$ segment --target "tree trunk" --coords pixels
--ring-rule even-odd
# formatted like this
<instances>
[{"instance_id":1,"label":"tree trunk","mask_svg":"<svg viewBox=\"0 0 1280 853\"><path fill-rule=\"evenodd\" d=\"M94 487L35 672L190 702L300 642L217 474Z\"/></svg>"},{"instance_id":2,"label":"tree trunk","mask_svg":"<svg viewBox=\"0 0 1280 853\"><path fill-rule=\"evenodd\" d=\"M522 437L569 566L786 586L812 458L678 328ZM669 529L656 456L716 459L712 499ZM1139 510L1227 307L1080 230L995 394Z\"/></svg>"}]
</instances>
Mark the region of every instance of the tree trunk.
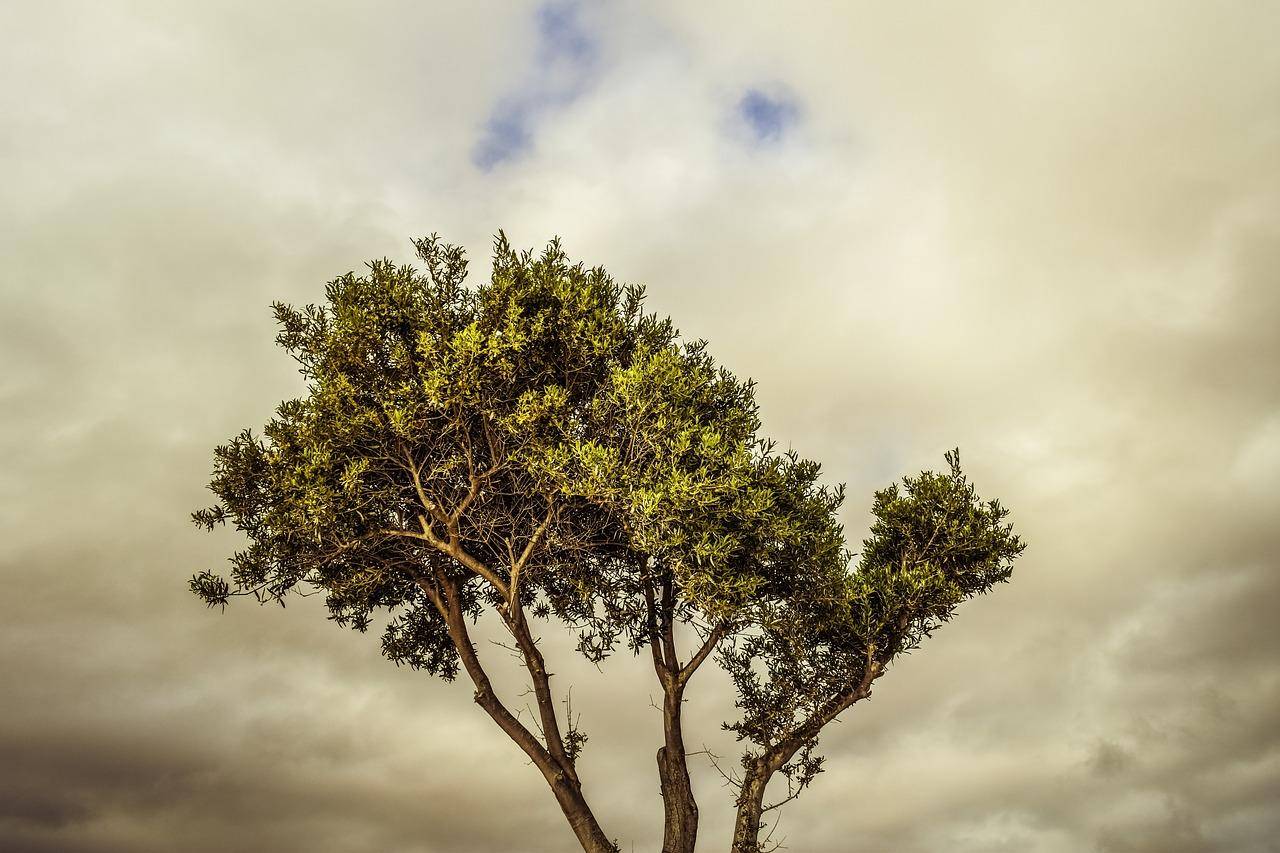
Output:
<instances>
[{"instance_id":1,"label":"tree trunk","mask_svg":"<svg viewBox=\"0 0 1280 853\"><path fill-rule=\"evenodd\" d=\"M693 795L687 764L682 732L681 713L683 686L664 690L664 722L665 744L657 753L661 793L664 805L664 832L662 853L693 853L696 844L699 816L698 807Z\"/></svg>"},{"instance_id":2,"label":"tree trunk","mask_svg":"<svg viewBox=\"0 0 1280 853\"><path fill-rule=\"evenodd\" d=\"M562 774L551 785L554 795L580 844L585 853L618 853L618 849L603 832L582 795L580 785Z\"/></svg>"},{"instance_id":3,"label":"tree trunk","mask_svg":"<svg viewBox=\"0 0 1280 853\"><path fill-rule=\"evenodd\" d=\"M763 802L765 789L772 774L766 765L764 759L758 757L745 771L745 775L739 795L738 808L734 829L731 853L759 853L759 834L763 811Z\"/></svg>"},{"instance_id":4,"label":"tree trunk","mask_svg":"<svg viewBox=\"0 0 1280 853\"><path fill-rule=\"evenodd\" d=\"M474 700L521 749L544 776L573 831L585 853L617 853L617 848L604 833L582 794L581 786L571 765L553 755L509 710L497 696L470 639L460 601L460 584L438 576L439 589L419 581L445 617L451 640L459 654L465 670L475 686Z\"/></svg>"},{"instance_id":5,"label":"tree trunk","mask_svg":"<svg viewBox=\"0 0 1280 853\"><path fill-rule=\"evenodd\" d=\"M752 759L744 769L744 779L739 792L738 808L733 839L732 853L759 853L759 832L764 809L763 802L765 789L771 779L804 745L809 738L816 738L821 729L854 703L870 695L872 683L882 671L881 663L871 661L859 681L829 703L827 707L811 716L795 729L791 735L770 746ZM868 652L869 661L874 651L873 645Z\"/></svg>"},{"instance_id":6,"label":"tree trunk","mask_svg":"<svg viewBox=\"0 0 1280 853\"><path fill-rule=\"evenodd\" d=\"M645 591L648 609L649 642L656 674L663 689L664 746L657 753L661 795L664 805L663 853L693 853L696 843L699 815L688 772L682 729L682 701L686 683L722 635L717 629L686 667L680 666L674 633L676 594L671 576L667 573L661 580L661 601L653 585L646 584Z\"/></svg>"}]
</instances>

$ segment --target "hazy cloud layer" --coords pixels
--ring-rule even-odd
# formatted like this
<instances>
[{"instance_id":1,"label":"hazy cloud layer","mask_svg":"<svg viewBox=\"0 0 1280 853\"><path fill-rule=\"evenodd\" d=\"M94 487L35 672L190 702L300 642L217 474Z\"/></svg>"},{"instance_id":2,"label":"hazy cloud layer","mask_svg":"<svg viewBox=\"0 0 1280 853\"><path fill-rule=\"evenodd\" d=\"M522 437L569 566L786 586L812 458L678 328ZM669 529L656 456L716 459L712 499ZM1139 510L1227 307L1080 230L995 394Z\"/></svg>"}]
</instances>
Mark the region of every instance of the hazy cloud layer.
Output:
<instances>
[{"instance_id":1,"label":"hazy cloud layer","mask_svg":"<svg viewBox=\"0 0 1280 853\"><path fill-rule=\"evenodd\" d=\"M205 503L212 448L302 389L289 359L274 346L269 301L318 301L324 282L375 257L411 258L410 238L435 231L466 246L480 275L497 228L526 248L560 235L570 256L647 286L651 304L758 388L767 431L849 485L847 530L861 538L873 489L940 461L957 444L980 492L1001 497L1030 546L1011 584L968 606L824 738L829 770L783 815L775 836L795 851L1272 851L1280 827L1280 272L1280 8L1268 3L961 4L565 3L440 4L73 2L0 5L0 584L0 848L29 851L563 851L573 842L539 776L474 706L469 691L381 661L376 638L335 629L314 598L277 610L242 605L210 614L184 587L194 570L221 565L235 538L197 532L187 514ZM582 773L605 829L636 850L655 848L662 820L653 763L661 728L644 662L618 658L598 674L552 631L545 641L590 736ZM733 711L725 680L708 676L690 698L691 740L734 762L735 746L717 727ZM732 799L710 766L694 758L706 850L726 848ZM512 670L500 686L513 698L522 687Z\"/></svg>"}]
</instances>

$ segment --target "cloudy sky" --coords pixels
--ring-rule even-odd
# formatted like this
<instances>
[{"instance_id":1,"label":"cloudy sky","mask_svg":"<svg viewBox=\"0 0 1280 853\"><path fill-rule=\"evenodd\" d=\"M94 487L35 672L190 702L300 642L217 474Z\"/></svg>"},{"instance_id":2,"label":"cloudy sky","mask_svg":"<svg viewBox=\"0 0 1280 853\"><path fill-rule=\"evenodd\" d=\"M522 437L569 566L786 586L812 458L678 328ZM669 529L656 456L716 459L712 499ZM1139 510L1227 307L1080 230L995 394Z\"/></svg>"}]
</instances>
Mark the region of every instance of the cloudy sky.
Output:
<instances>
[{"instance_id":1,"label":"cloudy sky","mask_svg":"<svg viewBox=\"0 0 1280 853\"><path fill-rule=\"evenodd\" d=\"M958 3L571 2L1 1L0 25L0 849L19 851L384 851L569 851L574 841L541 778L471 702L471 691L380 660L377 640L326 623L319 600L209 612L185 587L194 571L221 567L237 538L197 531L188 513L207 504L212 448L302 390L290 359L274 346L270 301L316 302L326 281L377 257L412 260L411 238L435 232L466 247L482 276L496 230L533 249L559 234L571 257L648 287L649 303L739 375L757 379L766 432L850 486L844 518L851 540L863 538L872 491L958 447L980 494L1001 497L1029 546L1010 584L971 604L824 736L829 771L784 812L773 837L794 851L1246 852L1280 850L1280 115L1280 4L1266 2ZM590 737L581 771L602 825L628 851L655 850L662 816L653 758L661 732L650 669L624 656L597 672L576 662L554 631L544 641ZM724 679L704 675L690 698L688 741L733 762L735 747L717 728L733 711ZM703 756L693 758L706 850L727 850L732 796Z\"/></svg>"}]
</instances>

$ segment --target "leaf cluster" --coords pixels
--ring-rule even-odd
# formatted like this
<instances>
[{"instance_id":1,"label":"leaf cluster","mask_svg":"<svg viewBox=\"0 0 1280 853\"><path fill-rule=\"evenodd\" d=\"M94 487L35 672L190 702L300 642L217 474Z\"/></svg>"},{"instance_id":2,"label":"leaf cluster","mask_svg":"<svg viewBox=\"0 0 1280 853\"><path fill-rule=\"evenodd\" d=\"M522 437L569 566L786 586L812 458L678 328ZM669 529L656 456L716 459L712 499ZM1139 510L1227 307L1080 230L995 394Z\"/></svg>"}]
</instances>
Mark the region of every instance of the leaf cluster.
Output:
<instances>
[{"instance_id":1,"label":"leaf cluster","mask_svg":"<svg viewBox=\"0 0 1280 853\"><path fill-rule=\"evenodd\" d=\"M769 609L758 630L745 634L721 656L739 691L740 720L725 726L755 747L743 759L748 769L759 759L773 757L799 791L821 770L821 757L814 753L819 730L849 705L869 695L871 685L899 655L910 652L953 616L957 605L1010 578L1012 563L1025 547L1006 522L1007 512L997 501L982 501L961 470L958 450L945 454L950 470L945 474L924 472L876 493L872 509L875 520L856 563L853 559L828 589L839 589L838 599L819 601L796 595Z\"/></svg>"}]
</instances>

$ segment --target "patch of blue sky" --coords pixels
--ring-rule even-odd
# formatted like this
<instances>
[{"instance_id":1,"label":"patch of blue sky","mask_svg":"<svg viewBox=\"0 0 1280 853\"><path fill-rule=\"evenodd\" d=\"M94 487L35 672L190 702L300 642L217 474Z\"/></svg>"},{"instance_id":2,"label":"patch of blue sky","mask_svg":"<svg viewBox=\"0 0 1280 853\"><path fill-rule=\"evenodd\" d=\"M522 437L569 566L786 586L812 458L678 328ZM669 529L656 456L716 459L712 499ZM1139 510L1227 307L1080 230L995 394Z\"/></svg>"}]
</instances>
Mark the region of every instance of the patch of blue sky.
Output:
<instances>
[{"instance_id":1,"label":"patch of blue sky","mask_svg":"<svg viewBox=\"0 0 1280 853\"><path fill-rule=\"evenodd\" d=\"M598 42L582 21L580 0L544 4L537 9L535 16L538 44L533 68L525 74L522 85L499 101L485 125L484 134L472 152L472 163L483 171L489 171L501 163L516 159L533 148L537 123L547 111L573 102L586 91L597 70Z\"/></svg>"},{"instance_id":2,"label":"patch of blue sky","mask_svg":"<svg viewBox=\"0 0 1280 853\"><path fill-rule=\"evenodd\" d=\"M488 171L498 164L518 156L532 148L533 137L527 105L516 99L500 102L486 124L484 135L473 151L472 161L481 170Z\"/></svg>"},{"instance_id":3,"label":"patch of blue sky","mask_svg":"<svg viewBox=\"0 0 1280 853\"><path fill-rule=\"evenodd\" d=\"M536 14L541 47L540 62L547 63L563 59L575 65L584 66L592 63L597 53L597 43L585 30L579 14L579 2L547 4L539 8Z\"/></svg>"},{"instance_id":4,"label":"patch of blue sky","mask_svg":"<svg viewBox=\"0 0 1280 853\"><path fill-rule=\"evenodd\" d=\"M772 96L758 89L749 89L738 103L737 110L738 116L750 134L753 141L758 144L767 144L779 142L800 120L801 114L799 105L795 100L783 95Z\"/></svg>"}]
</instances>

